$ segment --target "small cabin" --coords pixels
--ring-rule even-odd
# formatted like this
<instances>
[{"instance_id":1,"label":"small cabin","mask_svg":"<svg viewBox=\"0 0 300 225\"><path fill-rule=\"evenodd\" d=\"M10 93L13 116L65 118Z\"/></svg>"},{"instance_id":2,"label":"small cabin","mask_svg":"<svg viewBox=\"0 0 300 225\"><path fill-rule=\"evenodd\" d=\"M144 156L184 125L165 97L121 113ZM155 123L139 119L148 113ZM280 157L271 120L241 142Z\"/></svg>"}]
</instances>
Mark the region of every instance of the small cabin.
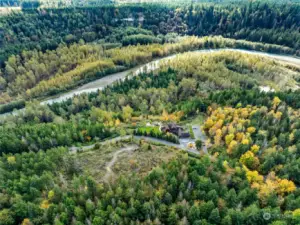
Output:
<instances>
[{"instance_id":1,"label":"small cabin","mask_svg":"<svg viewBox=\"0 0 300 225\"><path fill-rule=\"evenodd\" d=\"M173 134L179 137L180 138L186 138L190 137L190 136L189 132L185 132L183 128L180 126L174 123L170 123L164 126L162 126L161 131L164 132L168 132Z\"/></svg>"}]
</instances>

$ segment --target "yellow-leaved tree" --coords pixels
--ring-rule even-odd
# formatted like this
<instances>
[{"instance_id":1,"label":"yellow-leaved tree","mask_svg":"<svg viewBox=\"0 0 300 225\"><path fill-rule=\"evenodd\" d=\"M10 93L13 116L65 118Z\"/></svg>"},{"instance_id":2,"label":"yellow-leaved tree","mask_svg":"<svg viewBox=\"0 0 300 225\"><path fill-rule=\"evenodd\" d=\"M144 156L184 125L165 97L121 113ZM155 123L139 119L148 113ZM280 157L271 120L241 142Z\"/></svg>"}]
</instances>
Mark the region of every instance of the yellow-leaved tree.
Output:
<instances>
[{"instance_id":1,"label":"yellow-leaved tree","mask_svg":"<svg viewBox=\"0 0 300 225\"><path fill-rule=\"evenodd\" d=\"M40 203L40 208L43 209L48 209L50 205L48 200L43 200L41 204Z\"/></svg>"},{"instance_id":2,"label":"yellow-leaved tree","mask_svg":"<svg viewBox=\"0 0 300 225\"><path fill-rule=\"evenodd\" d=\"M229 145L234 138L234 134L229 134L225 136L225 141L226 145Z\"/></svg>"},{"instance_id":3,"label":"yellow-leaved tree","mask_svg":"<svg viewBox=\"0 0 300 225\"><path fill-rule=\"evenodd\" d=\"M20 225L33 225L33 224L30 220L29 218L25 218L22 222L22 224Z\"/></svg>"},{"instance_id":4,"label":"yellow-leaved tree","mask_svg":"<svg viewBox=\"0 0 300 225\"><path fill-rule=\"evenodd\" d=\"M273 107L276 108L281 102L281 101L276 95L273 100Z\"/></svg>"},{"instance_id":5,"label":"yellow-leaved tree","mask_svg":"<svg viewBox=\"0 0 300 225\"><path fill-rule=\"evenodd\" d=\"M283 195L283 194L292 192L296 190L296 187L294 183L293 182L286 179L277 179L278 184L276 190L278 194Z\"/></svg>"},{"instance_id":6,"label":"yellow-leaved tree","mask_svg":"<svg viewBox=\"0 0 300 225\"><path fill-rule=\"evenodd\" d=\"M228 146L227 151L228 154L232 154L233 152L236 148L238 144L237 141L233 140L232 140Z\"/></svg>"},{"instance_id":7,"label":"yellow-leaved tree","mask_svg":"<svg viewBox=\"0 0 300 225\"><path fill-rule=\"evenodd\" d=\"M204 128L206 129L210 129L214 124L214 121L210 118L208 118L204 124Z\"/></svg>"},{"instance_id":8,"label":"yellow-leaved tree","mask_svg":"<svg viewBox=\"0 0 300 225\"><path fill-rule=\"evenodd\" d=\"M214 141L215 145L219 146L221 141L222 136L222 132L221 129L217 129L216 132L214 139Z\"/></svg>"},{"instance_id":9,"label":"yellow-leaved tree","mask_svg":"<svg viewBox=\"0 0 300 225\"><path fill-rule=\"evenodd\" d=\"M256 128L254 127L248 127L247 130L247 132L251 134L255 132L256 130Z\"/></svg>"},{"instance_id":10,"label":"yellow-leaved tree","mask_svg":"<svg viewBox=\"0 0 300 225\"><path fill-rule=\"evenodd\" d=\"M261 147L255 144L251 147L251 151L255 154L259 151L260 148Z\"/></svg>"},{"instance_id":11,"label":"yellow-leaved tree","mask_svg":"<svg viewBox=\"0 0 300 225\"><path fill-rule=\"evenodd\" d=\"M55 196L55 192L52 190L51 189L48 193L48 199L50 200Z\"/></svg>"},{"instance_id":12,"label":"yellow-leaved tree","mask_svg":"<svg viewBox=\"0 0 300 225\"><path fill-rule=\"evenodd\" d=\"M246 174L247 180L248 180L250 184L257 183L259 184L263 182L263 176L258 173L258 171L256 171L246 170Z\"/></svg>"},{"instance_id":13,"label":"yellow-leaved tree","mask_svg":"<svg viewBox=\"0 0 300 225\"><path fill-rule=\"evenodd\" d=\"M8 164L12 165L16 163L16 159L15 156L9 156L7 159Z\"/></svg>"},{"instance_id":14,"label":"yellow-leaved tree","mask_svg":"<svg viewBox=\"0 0 300 225\"><path fill-rule=\"evenodd\" d=\"M259 165L259 159L256 157L255 156L253 152L249 151L247 151L247 152L243 154L240 158L240 162L248 168L251 169L256 169Z\"/></svg>"}]
</instances>

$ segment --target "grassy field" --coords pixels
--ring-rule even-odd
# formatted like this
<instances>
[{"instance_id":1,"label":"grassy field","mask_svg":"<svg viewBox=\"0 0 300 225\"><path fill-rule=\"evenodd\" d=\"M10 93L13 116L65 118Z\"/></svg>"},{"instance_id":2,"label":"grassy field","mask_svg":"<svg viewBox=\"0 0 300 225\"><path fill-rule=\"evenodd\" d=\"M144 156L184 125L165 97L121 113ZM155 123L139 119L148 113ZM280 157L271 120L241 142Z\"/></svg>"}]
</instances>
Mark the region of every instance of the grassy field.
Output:
<instances>
[{"instance_id":1,"label":"grassy field","mask_svg":"<svg viewBox=\"0 0 300 225\"><path fill-rule=\"evenodd\" d=\"M138 146L137 150L132 151L128 152L123 152L118 155L116 162L112 165L111 169L113 174L113 179L114 179L121 175L126 175L130 174L135 173L139 175L144 175L148 173L153 168L159 165L164 162L166 162L176 156L177 152L169 147L165 146L161 146L151 145L145 142ZM109 145L101 146L97 149L83 152L76 154L77 162L83 174L89 175L95 178L96 182L102 182L107 172L107 166L113 158L115 153L121 149L130 146L137 144L135 143L119 143Z\"/></svg>"},{"instance_id":2,"label":"grassy field","mask_svg":"<svg viewBox=\"0 0 300 225\"><path fill-rule=\"evenodd\" d=\"M82 171L82 172L95 178L95 180L100 181L103 176L104 176L106 172L106 167L105 169L106 162L110 161L112 159L114 151L115 151L119 148L121 148L117 146L108 145L104 146L94 150L86 151L76 154L77 161L79 166Z\"/></svg>"},{"instance_id":3,"label":"grassy field","mask_svg":"<svg viewBox=\"0 0 300 225\"><path fill-rule=\"evenodd\" d=\"M113 172L114 170L116 174L123 175L132 173L136 173L142 176L146 174L154 168L163 163L163 162L167 162L178 154L175 150L171 150L170 147L164 146L159 146L153 145L145 144L138 149L130 154L126 154L122 155L122 159L116 162L113 167Z\"/></svg>"}]
</instances>

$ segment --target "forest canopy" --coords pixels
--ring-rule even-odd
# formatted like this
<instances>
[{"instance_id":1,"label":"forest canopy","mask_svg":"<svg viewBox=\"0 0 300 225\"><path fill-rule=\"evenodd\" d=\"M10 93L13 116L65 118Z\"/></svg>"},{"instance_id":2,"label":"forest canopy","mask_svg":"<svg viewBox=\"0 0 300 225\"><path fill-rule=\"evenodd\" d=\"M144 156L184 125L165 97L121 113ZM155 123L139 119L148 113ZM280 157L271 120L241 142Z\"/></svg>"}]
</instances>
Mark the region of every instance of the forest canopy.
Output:
<instances>
[{"instance_id":1,"label":"forest canopy","mask_svg":"<svg viewBox=\"0 0 300 225\"><path fill-rule=\"evenodd\" d=\"M292 1L285 5L278 1L210 0L203 2L160 4L114 4L110 1L30 1L0 1L0 5L22 5L23 9L0 17L0 115L0 155L0 225L95 225L133 225L189 225L300 225L300 64L300 6Z\"/></svg>"}]
</instances>

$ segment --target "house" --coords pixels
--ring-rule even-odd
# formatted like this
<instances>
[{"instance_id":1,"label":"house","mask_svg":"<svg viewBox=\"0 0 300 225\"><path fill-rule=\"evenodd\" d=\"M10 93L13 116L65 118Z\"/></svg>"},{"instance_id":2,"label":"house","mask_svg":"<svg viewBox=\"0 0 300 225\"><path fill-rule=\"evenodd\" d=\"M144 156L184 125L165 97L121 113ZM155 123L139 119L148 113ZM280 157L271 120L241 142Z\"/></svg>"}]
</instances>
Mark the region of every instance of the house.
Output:
<instances>
[{"instance_id":1,"label":"house","mask_svg":"<svg viewBox=\"0 0 300 225\"><path fill-rule=\"evenodd\" d=\"M170 123L166 125L161 127L161 131L164 132L168 132L173 134L179 137L180 138L186 138L190 137L190 136L189 132L185 132L183 128L174 123Z\"/></svg>"}]
</instances>

